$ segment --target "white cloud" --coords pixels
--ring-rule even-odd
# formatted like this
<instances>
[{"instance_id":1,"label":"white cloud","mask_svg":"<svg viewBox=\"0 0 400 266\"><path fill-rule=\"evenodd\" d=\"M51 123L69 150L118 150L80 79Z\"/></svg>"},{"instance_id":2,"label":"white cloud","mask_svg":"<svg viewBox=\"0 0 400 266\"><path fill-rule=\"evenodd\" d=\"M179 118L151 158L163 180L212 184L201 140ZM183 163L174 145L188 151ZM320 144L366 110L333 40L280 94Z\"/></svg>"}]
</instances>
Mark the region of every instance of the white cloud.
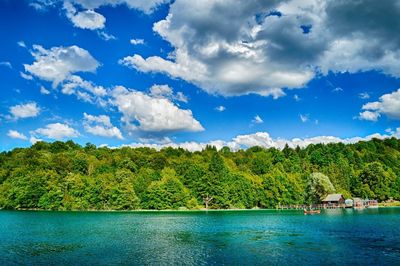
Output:
<instances>
[{"instance_id":1,"label":"white cloud","mask_svg":"<svg viewBox=\"0 0 400 266\"><path fill-rule=\"evenodd\" d=\"M388 1L382 4L374 1L321 1L317 0L261 1L221 1L217 0L201 1L176 0L171 4L168 17L154 24L153 30L172 45L174 51L167 59L157 55L147 57L137 54L120 59L120 63L143 72L162 72L174 78L183 79L196 85L210 93L229 96L253 93L276 98L285 95L284 90L304 87L316 74L326 74L330 71L337 73L347 72L354 73L362 71L377 70L391 76L400 77L400 68L398 62L400 55L400 38L396 36L400 29L400 24L393 23L400 15L400 6L394 1ZM310 31L306 33L300 28L304 25L310 25ZM271 15L271 11L279 11L283 15Z\"/></svg>"},{"instance_id":2,"label":"white cloud","mask_svg":"<svg viewBox=\"0 0 400 266\"><path fill-rule=\"evenodd\" d=\"M107 32L102 31L98 31L98 35L101 36L99 37L106 41L112 40L116 40L117 39L114 35L106 33Z\"/></svg>"},{"instance_id":3,"label":"white cloud","mask_svg":"<svg viewBox=\"0 0 400 266\"><path fill-rule=\"evenodd\" d=\"M363 105L362 108L364 111L360 114L360 118L367 120L376 121L381 115L385 115L393 119L400 119L400 89L391 93L385 94L380 97L378 101L374 102L369 102Z\"/></svg>"},{"instance_id":4,"label":"white cloud","mask_svg":"<svg viewBox=\"0 0 400 266\"><path fill-rule=\"evenodd\" d=\"M34 45L31 53L35 60L32 65L24 64L25 71L41 79L53 82L53 87L55 87L64 80L70 77L70 75L76 72L94 72L100 64L92 57L88 51L77 46L61 47L54 47L48 50L39 45Z\"/></svg>"},{"instance_id":5,"label":"white cloud","mask_svg":"<svg viewBox=\"0 0 400 266\"><path fill-rule=\"evenodd\" d=\"M31 75L21 72L20 71L20 76L24 79L29 80L33 80L33 77Z\"/></svg>"},{"instance_id":6,"label":"white cloud","mask_svg":"<svg viewBox=\"0 0 400 266\"><path fill-rule=\"evenodd\" d=\"M153 85L150 89L150 94L155 97L171 98L173 94L173 90L167 85Z\"/></svg>"},{"instance_id":7,"label":"white cloud","mask_svg":"<svg viewBox=\"0 0 400 266\"><path fill-rule=\"evenodd\" d=\"M222 106L218 106L214 109L217 111L222 112L226 110L226 108L225 107L221 105Z\"/></svg>"},{"instance_id":8,"label":"white cloud","mask_svg":"<svg viewBox=\"0 0 400 266\"><path fill-rule=\"evenodd\" d=\"M344 90L340 87L337 87L333 89L332 92L338 92L336 93L341 92Z\"/></svg>"},{"instance_id":9,"label":"white cloud","mask_svg":"<svg viewBox=\"0 0 400 266\"><path fill-rule=\"evenodd\" d=\"M369 93L365 92L361 92L363 93L359 93L359 98L362 99L369 99L370 97Z\"/></svg>"},{"instance_id":10,"label":"white cloud","mask_svg":"<svg viewBox=\"0 0 400 266\"><path fill-rule=\"evenodd\" d=\"M400 128L399 126L393 134L393 136L397 137L395 138L400 138Z\"/></svg>"},{"instance_id":11,"label":"white cloud","mask_svg":"<svg viewBox=\"0 0 400 266\"><path fill-rule=\"evenodd\" d=\"M171 0L93 0L33 0L29 5L39 11L46 11L47 9L56 7L59 3L63 3L63 9L67 17L75 27L83 29L94 30L103 29L105 26L106 18L101 14L94 10L104 6L110 6L125 5L129 8L139 10L147 14L151 14L159 5L169 2ZM107 41L110 40L115 39L115 37L104 32L98 32L100 37Z\"/></svg>"},{"instance_id":12,"label":"white cloud","mask_svg":"<svg viewBox=\"0 0 400 266\"><path fill-rule=\"evenodd\" d=\"M12 66L10 62L6 61L2 61L1 63L0 61L0 66L4 66L9 68L12 69Z\"/></svg>"},{"instance_id":13,"label":"white cloud","mask_svg":"<svg viewBox=\"0 0 400 266\"><path fill-rule=\"evenodd\" d=\"M36 102L29 102L31 103L21 104L10 107L9 112L11 113L12 119L21 119L26 118L35 117L40 113L40 109L37 104Z\"/></svg>"},{"instance_id":14,"label":"white cloud","mask_svg":"<svg viewBox=\"0 0 400 266\"><path fill-rule=\"evenodd\" d=\"M132 45L141 45L145 43L143 39L131 39L130 42Z\"/></svg>"},{"instance_id":15,"label":"white cloud","mask_svg":"<svg viewBox=\"0 0 400 266\"><path fill-rule=\"evenodd\" d=\"M299 116L301 121L304 123L308 121L309 121L309 115L307 114L302 115L304 114L300 114Z\"/></svg>"},{"instance_id":16,"label":"white cloud","mask_svg":"<svg viewBox=\"0 0 400 266\"><path fill-rule=\"evenodd\" d=\"M133 90L129 90L121 86L117 86L112 93L113 98L112 102L123 115L122 120L125 123L127 130L132 132L138 130L146 132L164 132L187 131L200 131L204 130L201 124L195 119L193 117L191 110L187 110L181 109L167 98L160 98L145 94L142 92Z\"/></svg>"},{"instance_id":17,"label":"white cloud","mask_svg":"<svg viewBox=\"0 0 400 266\"><path fill-rule=\"evenodd\" d=\"M80 99L87 102L93 103L97 101L102 105L104 104L102 97L105 97L107 95L107 91L104 87L95 85L91 82L84 80L80 77L75 75L71 75L67 80L63 82L61 92L68 95L74 94Z\"/></svg>"},{"instance_id":18,"label":"white cloud","mask_svg":"<svg viewBox=\"0 0 400 266\"><path fill-rule=\"evenodd\" d=\"M252 123L259 124L263 123L264 122L262 118L258 115L257 115L253 118Z\"/></svg>"},{"instance_id":19,"label":"white cloud","mask_svg":"<svg viewBox=\"0 0 400 266\"><path fill-rule=\"evenodd\" d=\"M67 138L74 138L79 136L79 135L78 131L77 131L66 124L57 123L47 124L44 128L39 128L35 130L30 132L32 136L36 139L39 136L51 139L59 140Z\"/></svg>"},{"instance_id":20,"label":"white cloud","mask_svg":"<svg viewBox=\"0 0 400 266\"><path fill-rule=\"evenodd\" d=\"M29 4L29 6L34 8L39 11L46 11L49 7L53 7L61 0L32 0Z\"/></svg>"},{"instance_id":21,"label":"white cloud","mask_svg":"<svg viewBox=\"0 0 400 266\"><path fill-rule=\"evenodd\" d=\"M382 139L392 137L400 138L400 128L397 128L397 130L389 135L374 134L363 137L344 138L344 139L332 136L319 136L308 138L294 138L290 140L278 138L276 139L272 138L267 132L258 132L253 134L243 135L239 135L235 137L230 141L216 140L208 142L187 142L177 143L171 142L161 143L134 143L127 145L123 145L121 146L140 147L147 147L154 148L158 150L167 147L182 148L191 151L199 151L206 148L207 145L211 145L219 149L226 146L233 150L246 149L255 146L259 146L265 148L272 148L283 149L287 143L288 147L294 148L298 146L302 148L306 147L311 144L316 144L341 143L348 144L355 143L359 141L366 141L375 138Z\"/></svg>"},{"instance_id":22,"label":"white cloud","mask_svg":"<svg viewBox=\"0 0 400 266\"><path fill-rule=\"evenodd\" d=\"M85 131L94 135L105 137L115 137L119 139L123 139L122 133L121 132L117 127L113 126L110 120L109 116L103 115L95 116L85 113L84 114L84 127Z\"/></svg>"},{"instance_id":23,"label":"white cloud","mask_svg":"<svg viewBox=\"0 0 400 266\"><path fill-rule=\"evenodd\" d=\"M293 99L297 102L301 100L301 99L296 93L293 97Z\"/></svg>"},{"instance_id":24,"label":"white cloud","mask_svg":"<svg viewBox=\"0 0 400 266\"><path fill-rule=\"evenodd\" d=\"M359 113L359 119L362 120L377 121L380 116L381 116L378 112L370 111L364 111Z\"/></svg>"},{"instance_id":25,"label":"white cloud","mask_svg":"<svg viewBox=\"0 0 400 266\"><path fill-rule=\"evenodd\" d=\"M126 5L128 8L135 9L142 11L147 14L149 14L153 12L159 5L169 2L169 0L145 0L147 1L139 0L69 0L69 1L81 6L82 7L86 9L95 9L100 7L109 5L113 6L120 5Z\"/></svg>"},{"instance_id":26,"label":"white cloud","mask_svg":"<svg viewBox=\"0 0 400 266\"><path fill-rule=\"evenodd\" d=\"M18 40L17 45L23 48L26 48L26 45L24 41L19 41Z\"/></svg>"},{"instance_id":27,"label":"white cloud","mask_svg":"<svg viewBox=\"0 0 400 266\"><path fill-rule=\"evenodd\" d=\"M11 138L16 139L27 140L27 138L24 134L19 132L15 130L9 130L7 134L7 136L9 136Z\"/></svg>"},{"instance_id":28,"label":"white cloud","mask_svg":"<svg viewBox=\"0 0 400 266\"><path fill-rule=\"evenodd\" d=\"M187 96L182 93L184 92L177 92L175 96L174 95L174 99L180 102L188 103L188 98Z\"/></svg>"},{"instance_id":29,"label":"white cloud","mask_svg":"<svg viewBox=\"0 0 400 266\"><path fill-rule=\"evenodd\" d=\"M178 93L174 94L173 89L167 85L160 85L154 84L150 89L150 95L157 98L164 98L172 100L174 100L187 103L188 101L187 97L181 92L176 92Z\"/></svg>"},{"instance_id":30,"label":"white cloud","mask_svg":"<svg viewBox=\"0 0 400 266\"><path fill-rule=\"evenodd\" d=\"M64 8L66 11L66 16L68 17L75 27L83 29L87 29L92 30L101 29L105 27L106 18L102 15L98 13L93 10L87 10L79 12L76 9L70 2L66 1L64 3Z\"/></svg>"},{"instance_id":31,"label":"white cloud","mask_svg":"<svg viewBox=\"0 0 400 266\"><path fill-rule=\"evenodd\" d=\"M42 141L42 139L37 138L33 136L31 136L29 140L31 144L34 144L38 142Z\"/></svg>"},{"instance_id":32,"label":"white cloud","mask_svg":"<svg viewBox=\"0 0 400 266\"><path fill-rule=\"evenodd\" d=\"M40 93L44 95L49 95L50 93L49 89L48 91L44 86L41 86L40 89Z\"/></svg>"}]
</instances>

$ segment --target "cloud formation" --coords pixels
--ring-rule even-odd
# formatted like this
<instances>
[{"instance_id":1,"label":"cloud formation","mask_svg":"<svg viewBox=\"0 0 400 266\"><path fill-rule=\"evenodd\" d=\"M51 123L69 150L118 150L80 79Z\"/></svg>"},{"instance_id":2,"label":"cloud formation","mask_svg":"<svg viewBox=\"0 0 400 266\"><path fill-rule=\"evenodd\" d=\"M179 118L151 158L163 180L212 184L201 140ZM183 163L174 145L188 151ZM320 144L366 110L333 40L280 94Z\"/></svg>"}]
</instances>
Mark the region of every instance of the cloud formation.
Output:
<instances>
[{"instance_id":1,"label":"cloud formation","mask_svg":"<svg viewBox=\"0 0 400 266\"><path fill-rule=\"evenodd\" d=\"M382 95L378 101L373 102L369 102L363 105L362 108L364 111L360 113L360 118L365 120L376 121L381 115L385 115L393 119L400 120L400 89L397 90L391 93Z\"/></svg>"},{"instance_id":2,"label":"cloud formation","mask_svg":"<svg viewBox=\"0 0 400 266\"><path fill-rule=\"evenodd\" d=\"M179 143L169 142L160 144L138 143L134 143L127 145L122 145L121 147L127 146L132 147L149 147L157 150L168 147L178 148L179 147L191 151L200 151L204 149L209 145L214 146L219 150L223 147L228 147L232 150L246 149L252 147L257 146L265 148L272 148L283 149L287 145L292 148L296 148L298 146L302 148L312 144L318 144L341 143L349 144L361 141L366 141L375 138L381 139L393 137L400 138L400 128L398 128L389 135L374 134L364 137L360 137L346 138L344 139L332 136L320 136L309 138L295 138L290 140L278 138L276 139L272 138L267 132L259 132L252 134L235 136L231 141L216 140L208 142L185 142Z\"/></svg>"},{"instance_id":3,"label":"cloud formation","mask_svg":"<svg viewBox=\"0 0 400 266\"><path fill-rule=\"evenodd\" d=\"M51 123L53 124L49 124L42 128L39 128L35 130L30 132L32 136L36 141L32 141L35 142L38 140L37 138L40 137L44 137L49 139L60 140L68 138L74 138L79 136L79 132L69 126L70 125L59 123Z\"/></svg>"},{"instance_id":4,"label":"cloud formation","mask_svg":"<svg viewBox=\"0 0 400 266\"><path fill-rule=\"evenodd\" d=\"M145 43L144 40L145 39L131 39L130 42L132 45L140 45Z\"/></svg>"},{"instance_id":5,"label":"cloud formation","mask_svg":"<svg viewBox=\"0 0 400 266\"><path fill-rule=\"evenodd\" d=\"M30 6L39 11L45 11L50 8L61 6L64 11L66 16L72 23L75 27L83 29L94 30L103 29L105 26L106 18L101 14L94 10L104 6L110 6L125 5L129 8L138 10L143 12L146 14L151 14L158 6L169 2L171 0L31 0ZM113 36L101 31L99 36L106 40L113 39Z\"/></svg>"},{"instance_id":6,"label":"cloud formation","mask_svg":"<svg viewBox=\"0 0 400 266\"><path fill-rule=\"evenodd\" d=\"M76 75L72 75L66 80L65 80L61 86L61 92L67 95L72 95L72 94L76 95L78 99L91 103L98 103L103 106L106 104L103 98L107 95L107 91L104 87L96 85L89 81L87 81Z\"/></svg>"},{"instance_id":7,"label":"cloud formation","mask_svg":"<svg viewBox=\"0 0 400 266\"><path fill-rule=\"evenodd\" d=\"M27 138L24 134L19 132L15 130L9 130L7 134L7 136L9 136L11 138L16 139L27 140Z\"/></svg>"},{"instance_id":8,"label":"cloud formation","mask_svg":"<svg viewBox=\"0 0 400 266\"><path fill-rule=\"evenodd\" d=\"M215 107L215 110L219 112L222 112L226 110L227 109L223 106L222 105Z\"/></svg>"},{"instance_id":9,"label":"cloud formation","mask_svg":"<svg viewBox=\"0 0 400 266\"><path fill-rule=\"evenodd\" d=\"M145 132L162 133L182 131L190 131L194 132L204 130L201 124L193 116L191 110L187 110L181 109L170 100L166 98L156 97L150 94L146 94L142 92L133 90L129 90L121 86L117 86L112 92L112 102L122 114L122 120L125 124L128 131L134 132L139 130Z\"/></svg>"},{"instance_id":10,"label":"cloud formation","mask_svg":"<svg viewBox=\"0 0 400 266\"><path fill-rule=\"evenodd\" d=\"M169 0L144 0L146 1L140 0L69 0L69 2L71 2L80 6L83 8L88 9L96 9L102 6L108 6L125 5L129 8L139 10L147 14L149 14L153 12L159 5L169 2Z\"/></svg>"},{"instance_id":11,"label":"cloud formation","mask_svg":"<svg viewBox=\"0 0 400 266\"><path fill-rule=\"evenodd\" d=\"M75 27L83 29L87 29L92 30L101 29L105 27L106 18L102 15L98 13L93 10L87 10L79 12L76 9L70 2L66 1L64 3L64 8L66 11L66 16L68 17Z\"/></svg>"},{"instance_id":12,"label":"cloud formation","mask_svg":"<svg viewBox=\"0 0 400 266\"><path fill-rule=\"evenodd\" d=\"M174 93L172 88L167 85L160 85L154 84L150 89L150 95L157 98L164 98L169 99L175 101L183 102L187 103L188 101L187 97L181 92Z\"/></svg>"},{"instance_id":13,"label":"cloud formation","mask_svg":"<svg viewBox=\"0 0 400 266\"><path fill-rule=\"evenodd\" d=\"M258 115L257 115L253 118L252 123L259 124L263 123L264 122L262 118Z\"/></svg>"},{"instance_id":14,"label":"cloud formation","mask_svg":"<svg viewBox=\"0 0 400 266\"><path fill-rule=\"evenodd\" d=\"M199 1L176 0L171 4L168 17L154 24L153 30L172 45L174 51L167 59L156 55L147 57L137 54L123 58L119 63L143 72L160 72L192 83L212 94L218 94L227 96L254 93L266 96L270 95L275 98L285 95L284 89L302 88L319 73L326 74L330 71L355 73L360 71L377 70L391 76L400 77L400 68L397 62L400 55L400 39L397 34L400 30L400 24L397 19L400 15L400 4L395 1L386 1L382 3L370 0L354 1L321 1L317 0L263 1L252 0L239 2L231 0L221 1L217 0Z\"/></svg>"},{"instance_id":15,"label":"cloud formation","mask_svg":"<svg viewBox=\"0 0 400 266\"><path fill-rule=\"evenodd\" d=\"M58 84L71 76L71 74L78 72L95 72L100 63L86 50L74 45L67 47L53 47L48 50L39 45L33 45L33 49L31 53L35 60L31 65L27 64L24 64L25 71L43 80L49 81L53 83L53 87L57 87Z\"/></svg>"},{"instance_id":16,"label":"cloud formation","mask_svg":"<svg viewBox=\"0 0 400 266\"><path fill-rule=\"evenodd\" d=\"M21 104L10 107L9 111L11 115L11 119L15 119L15 120L33 117L36 117L40 112L40 108L37 104L36 102L29 102L31 103Z\"/></svg>"},{"instance_id":17,"label":"cloud formation","mask_svg":"<svg viewBox=\"0 0 400 266\"><path fill-rule=\"evenodd\" d=\"M122 140L123 138L121 131L116 127L112 125L111 121L109 116L103 115L96 116L85 113L84 114L84 127L85 131L92 134L97 136L108 137L114 137Z\"/></svg>"}]
</instances>

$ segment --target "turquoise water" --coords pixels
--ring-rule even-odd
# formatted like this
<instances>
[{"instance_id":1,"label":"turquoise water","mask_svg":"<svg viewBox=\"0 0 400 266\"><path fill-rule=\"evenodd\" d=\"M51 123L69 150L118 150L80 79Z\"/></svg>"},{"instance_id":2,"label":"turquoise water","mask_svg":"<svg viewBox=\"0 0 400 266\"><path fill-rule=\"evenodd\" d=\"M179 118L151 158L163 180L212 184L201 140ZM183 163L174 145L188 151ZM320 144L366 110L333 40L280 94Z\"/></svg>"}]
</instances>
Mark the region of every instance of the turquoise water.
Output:
<instances>
[{"instance_id":1,"label":"turquoise water","mask_svg":"<svg viewBox=\"0 0 400 266\"><path fill-rule=\"evenodd\" d=\"M300 211L227 211L193 212L44 212L22 211L0 211L0 265L19 264L35 265L40 264L68 264L72 265L91 264L101 265L122 264L152 265L157 264L199 265L240 264L276 265L307 264L341 265L345 264L360 265L400 265L400 207L360 211L346 210L327 210L319 215L305 215Z\"/></svg>"}]
</instances>

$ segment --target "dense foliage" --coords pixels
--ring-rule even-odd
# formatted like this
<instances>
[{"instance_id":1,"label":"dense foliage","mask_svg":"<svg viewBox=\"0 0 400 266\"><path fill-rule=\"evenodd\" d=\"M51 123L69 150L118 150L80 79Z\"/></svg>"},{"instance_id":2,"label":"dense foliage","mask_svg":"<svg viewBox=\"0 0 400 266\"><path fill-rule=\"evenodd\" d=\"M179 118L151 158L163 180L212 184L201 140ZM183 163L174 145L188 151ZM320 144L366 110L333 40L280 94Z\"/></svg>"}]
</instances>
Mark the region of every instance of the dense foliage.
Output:
<instances>
[{"instance_id":1,"label":"dense foliage","mask_svg":"<svg viewBox=\"0 0 400 266\"><path fill-rule=\"evenodd\" d=\"M110 149L105 147L97 148L90 143L83 147L71 141L50 143L39 142L28 148L19 148L0 154L0 208L14 209L31 208L55 210L115 209L119 210L134 209L159 209L204 208L206 200L210 208L272 208L280 204L297 204L317 202L328 193L335 191L347 197L355 196L385 200L389 198L400 199L400 140L393 138L382 140L374 139L370 141L346 145L341 143L310 145L305 149L285 147L282 151L257 147L232 152L226 147L218 151L212 146L200 152L191 152L181 149L166 148L159 151L148 148L130 148Z\"/></svg>"}]
</instances>

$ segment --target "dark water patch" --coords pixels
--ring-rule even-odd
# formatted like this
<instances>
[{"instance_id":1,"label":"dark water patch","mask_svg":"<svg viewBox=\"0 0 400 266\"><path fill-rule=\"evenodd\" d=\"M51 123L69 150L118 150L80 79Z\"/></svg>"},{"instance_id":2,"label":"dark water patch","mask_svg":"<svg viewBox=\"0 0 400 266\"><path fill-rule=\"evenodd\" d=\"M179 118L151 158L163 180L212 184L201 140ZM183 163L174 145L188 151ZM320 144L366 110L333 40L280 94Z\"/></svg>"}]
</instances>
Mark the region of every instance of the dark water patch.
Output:
<instances>
[{"instance_id":1,"label":"dark water patch","mask_svg":"<svg viewBox=\"0 0 400 266\"><path fill-rule=\"evenodd\" d=\"M15 254L19 256L38 256L47 255L53 253L57 253L57 254L65 252L69 252L73 251L82 247L82 245L76 244L65 244L45 243L29 243L31 244L12 245L8 247L7 248L9 252Z\"/></svg>"}]
</instances>

